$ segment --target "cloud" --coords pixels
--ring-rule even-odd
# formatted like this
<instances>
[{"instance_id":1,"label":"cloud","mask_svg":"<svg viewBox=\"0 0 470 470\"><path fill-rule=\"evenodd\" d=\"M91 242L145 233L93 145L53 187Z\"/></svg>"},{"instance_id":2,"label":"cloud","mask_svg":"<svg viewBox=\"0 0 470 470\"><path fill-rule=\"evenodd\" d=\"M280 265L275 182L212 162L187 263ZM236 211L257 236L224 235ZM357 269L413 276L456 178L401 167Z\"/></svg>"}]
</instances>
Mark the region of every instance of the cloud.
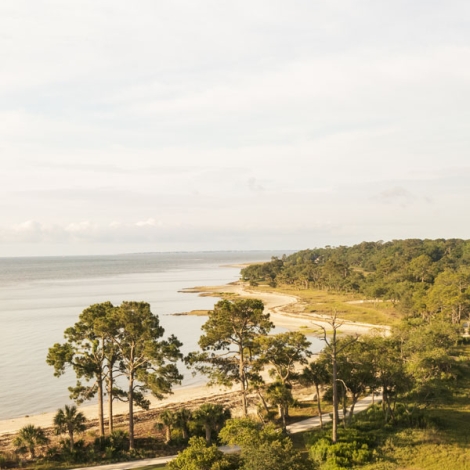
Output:
<instances>
[{"instance_id":1,"label":"cloud","mask_svg":"<svg viewBox=\"0 0 470 470\"><path fill-rule=\"evenodd\" d=\"M163 225L158 221L153 218L150 218L144 221L139 221L134 224L138 227L144 227L146 226L155 227Z\"/></svg>"},{"instance_id":2,"label":"cloud","mask_svg":"<svg viewBox=\"0 0 470 470\"><path fill-rule=\"evenodd\" d=\"M409 191L402 187L392 187L394 188L387 189L378 194L377 198L381 203L386 204L397 204L404 208L410 206L417 198Z\"/></svg>"},{"instance_id":3,"label":"cloud","mask_svg":"<svg viewBox=\"0 0 470 470\"><path fill-rule=\"evenodd\" d=\"M172 245L176 243L203 244L206 249L212 242L220 247L225 243L236 242L249 239L280 239L289 235L296 237L301 233L303 237L312 231L316 233L329 232L334 226L330 223L314 223L307 226L297 227L287 226L281 223L273 223L269 228L261 225L242 223L233 223L229 225L220 225L214 222L201 227L190 223L182 223L164 224L150 217L148 220L131 223L113 222L109 224L99 224L88 221L75 222L64 225L43 223L31 220L13 226L0 228L0 245L13 244L17 245L33 243L37 245L55 243L85 244L92 243L129 244L150 243Z\"/></svg>"}]
</instances>

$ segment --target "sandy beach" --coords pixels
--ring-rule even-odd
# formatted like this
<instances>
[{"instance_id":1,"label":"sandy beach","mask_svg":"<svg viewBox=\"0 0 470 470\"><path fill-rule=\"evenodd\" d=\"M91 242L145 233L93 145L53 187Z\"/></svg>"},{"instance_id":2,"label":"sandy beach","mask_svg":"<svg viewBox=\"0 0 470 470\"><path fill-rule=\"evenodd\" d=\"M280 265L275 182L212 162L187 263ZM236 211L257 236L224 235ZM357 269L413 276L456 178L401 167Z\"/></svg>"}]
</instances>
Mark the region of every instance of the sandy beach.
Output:
<instances>
[{"instance_id":1,"label":"sandy beach","mask_svg":"<svg viewBox=\"0 0 470 470\"><path fill-rule=\"evenodd\" d=\"M264 293L250 291L249 287L239 283L233 283L228 285L204 288L204 292L221 293L221 292L234 294L246 298L259 298L264 302L266 311L270 313L271 318L274 324L295 331L299 328L315 328L315 325L322 325L328 328L325 318L317 315L303 313L300 299L295 296L268 292ZM202 386L176 388L173 394L162 400L158 400L150 396L152 410L178 403L182 403L205 398L212 398L233 392L233 390L219 387L210 387ZM0 435L13 434L27 424L32 424L46 428L52 426L54 412L40 414L11 419L0 420ZM377 328L375 325L363 324L351 322L344 322L340 332L363 334ZM80 410L91 420L96 420L97 414L97 405L80 406ZM127 403L117 402L114 406L115 415L125 415L127 411ZM198 288L187 290L196 292Z\"/></svg>"}]
</instances>

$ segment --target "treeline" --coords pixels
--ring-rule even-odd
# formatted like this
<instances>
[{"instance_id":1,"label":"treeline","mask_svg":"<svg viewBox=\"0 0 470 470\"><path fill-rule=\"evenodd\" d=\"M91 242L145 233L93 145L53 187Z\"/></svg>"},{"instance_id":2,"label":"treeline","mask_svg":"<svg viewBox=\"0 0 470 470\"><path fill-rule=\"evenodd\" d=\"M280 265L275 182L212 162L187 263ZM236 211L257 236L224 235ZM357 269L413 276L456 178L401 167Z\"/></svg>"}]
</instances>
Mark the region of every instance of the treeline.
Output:
<instances>
[{"instance_id":1,"label":"treeline","mask_svg":"<svg viewBox=\"0 0 470 470\"><path fill-rule=\"evenodd\" d=\"M349 247L344 246L319 248L305 250L280 258L274 258L268 263L248 266L241 271L242 279L252 284L267 283L273 287L280 285L293 285L301 289L311 288L344 293L358 293L370 298L392 301L400 311L412 315L428 318L439 314L455 324L468 317L470 310L470 241L457 239L439 239L435 240L407 239L387 242L365 242Z\"/></svg>"}]
</instances>

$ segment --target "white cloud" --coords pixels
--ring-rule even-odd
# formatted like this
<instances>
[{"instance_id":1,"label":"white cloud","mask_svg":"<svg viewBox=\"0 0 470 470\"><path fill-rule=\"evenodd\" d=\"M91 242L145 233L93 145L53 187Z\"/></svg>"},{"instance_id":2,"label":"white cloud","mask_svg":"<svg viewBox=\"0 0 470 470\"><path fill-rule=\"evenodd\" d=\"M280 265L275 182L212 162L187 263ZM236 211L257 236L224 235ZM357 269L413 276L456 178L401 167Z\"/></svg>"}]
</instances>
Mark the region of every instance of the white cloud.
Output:
<instances>
[{"instance_id":1,"label":"white cloud","mask_svg":"<svg viewBox=\"0 0 470 470\"><path fill-rule=\"evenodd\" d=\"M138 227L143 227L147 226L154 227L163 225L158 221L153 218L150 218L144 221L139 221L134 224Z\"/></svg>"}]
</instances>

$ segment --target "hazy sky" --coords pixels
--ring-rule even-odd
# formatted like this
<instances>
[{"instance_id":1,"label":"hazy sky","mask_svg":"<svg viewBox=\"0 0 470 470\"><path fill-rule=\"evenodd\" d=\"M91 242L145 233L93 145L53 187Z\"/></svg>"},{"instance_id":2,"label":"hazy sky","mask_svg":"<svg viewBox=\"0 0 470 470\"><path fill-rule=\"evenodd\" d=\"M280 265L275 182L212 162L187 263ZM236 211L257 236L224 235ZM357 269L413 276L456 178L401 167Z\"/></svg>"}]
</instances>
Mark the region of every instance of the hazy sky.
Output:
<instances>
[{"instance_id":1,"label":"hazy sky","mask_svg":"<svg viewBox=\"0 0 470 470\"><path fill-rule=\"evenodd\" d=\"M88 254L152 251L243 249L294 249L399 238L470 238L470 1L417 0L240 1L87 0L5 0L0 3L0 256Z\"/></svg>"}]
</instances>

